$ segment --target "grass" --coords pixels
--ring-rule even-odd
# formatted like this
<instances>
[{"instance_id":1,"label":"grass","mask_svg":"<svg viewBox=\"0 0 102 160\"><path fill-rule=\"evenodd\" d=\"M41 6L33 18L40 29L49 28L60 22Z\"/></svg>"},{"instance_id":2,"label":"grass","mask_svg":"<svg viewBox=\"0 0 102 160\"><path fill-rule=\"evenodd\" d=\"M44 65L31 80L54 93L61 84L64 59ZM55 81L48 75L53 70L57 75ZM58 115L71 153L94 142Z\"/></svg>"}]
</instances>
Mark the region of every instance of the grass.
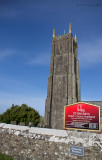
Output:
<instances>
[{"instance_id":1,"label":"grass","mask_svg":"<svg viewBox=\"0 0 102 160\"><path fill-rule=\"evenodd\" d=\"M12 160L14 159L10 156L0 153L0 160Z\"/></svg>"}]
</instances>

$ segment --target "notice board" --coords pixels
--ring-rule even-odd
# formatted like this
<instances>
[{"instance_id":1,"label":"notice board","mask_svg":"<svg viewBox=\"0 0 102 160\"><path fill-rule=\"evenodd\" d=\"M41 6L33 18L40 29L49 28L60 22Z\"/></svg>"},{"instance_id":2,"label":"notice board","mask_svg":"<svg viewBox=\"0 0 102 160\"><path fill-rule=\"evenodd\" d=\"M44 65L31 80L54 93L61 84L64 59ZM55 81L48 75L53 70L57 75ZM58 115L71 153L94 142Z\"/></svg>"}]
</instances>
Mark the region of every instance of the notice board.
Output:
<instances>
[{"instance_id":1,"label":"notice board","mask_svg":"<svg viewBox=\"0 0 102 160\"><path fill-rule=\"evenodd\" d=\"M101 128L100 130L100 106L98 106L82 102L81 102L74 104L66 106L65 105L64 112L64 129L69 129L86 130L100 132Z\"/></svg>"}]
</instances>

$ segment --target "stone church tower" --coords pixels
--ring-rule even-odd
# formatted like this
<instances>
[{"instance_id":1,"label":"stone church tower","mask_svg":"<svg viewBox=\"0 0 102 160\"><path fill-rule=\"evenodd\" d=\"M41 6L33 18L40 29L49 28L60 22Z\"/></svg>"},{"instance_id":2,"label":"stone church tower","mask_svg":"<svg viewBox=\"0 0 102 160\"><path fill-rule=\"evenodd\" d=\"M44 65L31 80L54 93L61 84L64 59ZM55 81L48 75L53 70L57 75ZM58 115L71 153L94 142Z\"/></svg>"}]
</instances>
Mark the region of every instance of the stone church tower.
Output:
<instances>
[{"instance_id":1,"label":"stone church tower","mask_svg":"<svg viewBox=\"0 0 102 160\"><path fill-rule=\"evenodd\" d=\"M75 38L73 37L71 29L71 22L69 25L69 33L65 35L59 36L55 36L55 29L53 29L52 49L52 53L50 67L50 74L48 80L48 84L47 97L45 107L45 116L44 123L46 127L59 129L63 129L64 117L64 106L72 104L76 102L80 101L80 89L79 70L79 65L77 53L77 47L78 49L77 42L77 38L75 34Z\"/></svg>"}]
</instances>

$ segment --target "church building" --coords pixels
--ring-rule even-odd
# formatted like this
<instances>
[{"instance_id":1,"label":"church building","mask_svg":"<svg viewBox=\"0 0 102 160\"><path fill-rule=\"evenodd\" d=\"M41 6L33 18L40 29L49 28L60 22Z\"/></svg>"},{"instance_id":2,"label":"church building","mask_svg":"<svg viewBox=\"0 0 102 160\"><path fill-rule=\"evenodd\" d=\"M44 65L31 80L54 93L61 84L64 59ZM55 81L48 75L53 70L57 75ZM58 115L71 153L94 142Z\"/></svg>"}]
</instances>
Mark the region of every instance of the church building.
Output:
<instances>
[{"instance_id":1,"label":"church building","mask_svg":"<svg viewBox=\"0 0 102 160\"><path fill-rule=\"evenodd\" d=\"M64 115L64 106L75 103L80 101L80 88L79 69L79 65L77 49L78 47L77 43L77 39L76 34L74 38L72 34L71 24L70 22L69 27L69 33L65 35L60 36L59 34L58 38L55 33L55 29L53 29L52 49L52 53L50 65L50 74L48 78L48 86L46 102L45 107L45 127L60 129L63 129Z\"/></svg>"}]
</instances>

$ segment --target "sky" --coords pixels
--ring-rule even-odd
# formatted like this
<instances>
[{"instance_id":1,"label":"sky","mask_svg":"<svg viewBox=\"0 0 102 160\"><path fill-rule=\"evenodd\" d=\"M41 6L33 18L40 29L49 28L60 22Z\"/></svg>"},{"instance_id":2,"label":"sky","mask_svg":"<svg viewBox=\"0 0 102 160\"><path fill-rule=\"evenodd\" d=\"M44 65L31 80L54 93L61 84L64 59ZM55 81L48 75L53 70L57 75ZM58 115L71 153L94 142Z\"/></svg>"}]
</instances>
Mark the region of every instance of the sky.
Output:
<instances>
[{"instance_id":1,"label":"sky","mask_svg":"<svg viewBox=\"0 0 102 160\"><path fill-rule=\"evenodd\" d=\"M16 104L20 105L24 103L36 109L40 114L40 115L44 116L45 106L45 100L47 96L47 91L48 79L50 68L50 61L52 45L52 40L53 28L55 27L56 36L63 35L65 29L65 34L67 34L69 29L69 24L71 21L72 27L72 32L73 36L77 35L78 49L79 69L81 85L81 101L102 101L102 36L102 0L8 0L0 0L0 113L7 111L5 110L13 105L11 104Z\"/></svg>"}]
</instances>

